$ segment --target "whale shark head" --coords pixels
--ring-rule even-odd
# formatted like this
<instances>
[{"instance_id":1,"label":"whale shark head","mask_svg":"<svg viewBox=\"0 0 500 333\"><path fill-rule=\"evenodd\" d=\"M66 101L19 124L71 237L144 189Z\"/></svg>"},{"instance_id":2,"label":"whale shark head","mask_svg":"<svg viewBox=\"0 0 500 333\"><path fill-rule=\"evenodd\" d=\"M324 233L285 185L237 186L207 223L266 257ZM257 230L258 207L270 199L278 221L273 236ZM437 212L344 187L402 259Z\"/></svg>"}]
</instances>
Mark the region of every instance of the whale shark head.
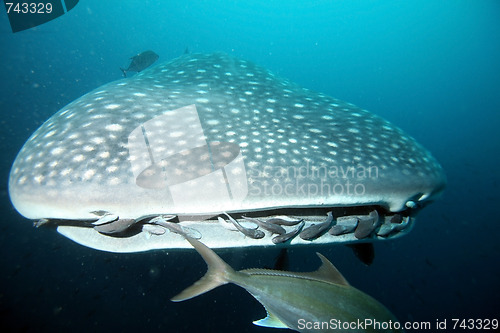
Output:
<instances>
[{"instance_id":1,"label":"whale shark head","mask_svg":"<svg viewBox=\"0 0 500 333\"><path fill-rule=\"evenodd\" d=\"M418 211L442 193L446 181L442 168L429 152L400 129L376 115L348 103L305 89L250 62L222 54L189 54L148 69L131 78L111 82L79 98L52 116L28 139L13 164L9 180L9 194L14 207L25 217L55 225L62 234L84 245L108 251L131 252L159 248L187 247L181 236L173 229L157 224L158 220L195 233L211 247L262 246L272 244L272 231L266 230L263 237L250 237L219 215L228 212L243 230L263 229L244 218L254 218L272 224L301 220L304 229L328 220L330 224L307 241L293 234L287 241L292 244L350 242L392 238L409 230ZM374 210L378 216L367 232L356 232ZM286 233L300 232L285 224ZM126 221L125 226L117 227L119 221ZM336 232L327 231L336 224ZM326 218L330 211L334 220Z\"/></svg>"}]
</instances>

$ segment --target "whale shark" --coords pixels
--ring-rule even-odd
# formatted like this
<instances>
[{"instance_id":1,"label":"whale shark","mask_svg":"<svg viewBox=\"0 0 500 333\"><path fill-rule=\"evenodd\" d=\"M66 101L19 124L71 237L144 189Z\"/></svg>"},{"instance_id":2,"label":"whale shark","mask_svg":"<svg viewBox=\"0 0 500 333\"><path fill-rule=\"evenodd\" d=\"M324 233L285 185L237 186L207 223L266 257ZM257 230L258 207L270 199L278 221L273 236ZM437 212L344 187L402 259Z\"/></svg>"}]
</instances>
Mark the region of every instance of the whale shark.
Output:
<instances>
[{"instance_id":1,"label":"whale shark","mask_svg":"<svg viewBox=\"0 0 500 333\"><path fill-rule=\"evenodd\" d=\"M378 116L354 105L302 87L254 63L222 53L190 54L147 68L131 78L118 80L101 86L62 108L37 129L20 150L12 166L9 178L9 196L15 209L38 226L54 227L61 234L85 246L109 252L135 252L166 248L188 248L182 234L199 239L212 248L370 242L398 237L410 231L420 210L440 196L447 184L444 171L432 154L399 128Z\"/></svg>"}]
</instances>

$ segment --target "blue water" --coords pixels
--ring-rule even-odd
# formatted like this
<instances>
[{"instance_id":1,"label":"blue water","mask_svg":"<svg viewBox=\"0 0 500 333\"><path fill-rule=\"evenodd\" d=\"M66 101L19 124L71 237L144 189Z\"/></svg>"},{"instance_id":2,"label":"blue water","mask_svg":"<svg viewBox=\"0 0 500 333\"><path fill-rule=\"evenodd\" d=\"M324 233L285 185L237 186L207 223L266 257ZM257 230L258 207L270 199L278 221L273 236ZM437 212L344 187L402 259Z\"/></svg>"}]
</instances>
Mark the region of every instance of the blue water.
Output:
<instances>
[{"instance_id":1,"label":"blue water","mask_svg":"<svg viewBox=\"0 0 500 333\"><path fill-rule=\"evenodd\" d=\"M160 61L170 60L182 54L187 46L191 52L222 51L253 61L304 86L350 102L384 117L402 128L430 150L446 170L449 184L443 198L423 210L413 231L404 238L375 245L377 259L368 267L359 262L348 248L339 246L297 248L290 251L290 270L313 270L320 264L313 252L320 251L333 261L350 283L382 302L402 321L434 323L447 319L449 331L453 319L500 318L500 247L498 239L499 210L498 205L500 148L500 1L309 1L164 1L118 1L82 0L74 9L62 17L33 29L12 34L4 9L0 10L0 150L0 204L3 215L0 224L0 329L28 332L48 331L99 332L157 331L168 332L279 332L275 330L255 326L250 323L265 316L264 308L241 288L228 285L186 302L172 303L168 299L204 274L205 264L195 252L156 252L120 255L100 252L80 246L48 229L36 229L13 209L7 194L8 173L16 154L33 131L61 107L100 85L121 78L119 67L128 65L128 58L149 48L160 55ZM276 249L242 250L221 254L235 268L272 266Z\"/></svg>"}]
</instances>

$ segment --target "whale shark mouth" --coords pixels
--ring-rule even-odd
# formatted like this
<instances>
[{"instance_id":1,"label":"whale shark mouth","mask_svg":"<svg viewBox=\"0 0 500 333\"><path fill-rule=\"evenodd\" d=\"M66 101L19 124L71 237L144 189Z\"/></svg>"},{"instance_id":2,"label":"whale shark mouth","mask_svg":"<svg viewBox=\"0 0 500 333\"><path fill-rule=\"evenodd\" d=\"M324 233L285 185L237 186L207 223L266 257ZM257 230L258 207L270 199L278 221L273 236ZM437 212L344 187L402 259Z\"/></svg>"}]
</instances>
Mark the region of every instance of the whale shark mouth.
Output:
<instances>
[{"instance_id":1,"label":"whale shark mouth","mask_svg":"<svg viewBox=\"0 0 500 333\"><path fill-rule=\"evenodd\" d=\"M201 239L210 247L238 247L267 245L354 242L394 238L410 231L418 211L441 194L446 182L442 168L429 152L398 128L377 116L353 105L303 88L252 63L220 53L212 54L190 54L148 69L133 77L109 83L79 98L55 114L36 131L24 145L13 164L9 180L9 195L14 206L23 216L37 221L36 225L55 225L60 233L85 246L112 252L134 252L162 248L188 248L182 233Z\"/></svg>"}]
</instances>

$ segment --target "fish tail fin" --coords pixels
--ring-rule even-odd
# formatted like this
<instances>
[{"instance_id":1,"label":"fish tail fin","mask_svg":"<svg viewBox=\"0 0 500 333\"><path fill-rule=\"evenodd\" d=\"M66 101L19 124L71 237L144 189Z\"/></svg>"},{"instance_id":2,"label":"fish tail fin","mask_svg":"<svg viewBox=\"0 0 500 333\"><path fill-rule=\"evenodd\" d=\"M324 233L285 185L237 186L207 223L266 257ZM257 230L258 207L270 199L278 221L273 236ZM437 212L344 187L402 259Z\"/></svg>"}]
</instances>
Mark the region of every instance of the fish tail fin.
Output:
<instances>
[{"instance_id":1,"label":"fish tail fin","mask_svg":"<svg viewBox=\"0 0 500 333\"><path fill-rule=\"evenodd\" d=\"M203 258L207 264L208 268L207 273L200 279L177 295L170 299L171 301L178 302L190 299L209 291L217 287L229 283L231 275L237 273L226 263L212 250L202 243L190 237L185 237Z\"/></svg>"},{"instance_id":2,"label":"fish tail fin","mask_svg":"<svg viewBox=\"0 0 500 333\"><path fill-rule=\"evenodd\" d=\"M126 74L126 70L120 67L120 69L123 73L123 76L126 77L127 77Z\"/></svg>"}]
</instances>

